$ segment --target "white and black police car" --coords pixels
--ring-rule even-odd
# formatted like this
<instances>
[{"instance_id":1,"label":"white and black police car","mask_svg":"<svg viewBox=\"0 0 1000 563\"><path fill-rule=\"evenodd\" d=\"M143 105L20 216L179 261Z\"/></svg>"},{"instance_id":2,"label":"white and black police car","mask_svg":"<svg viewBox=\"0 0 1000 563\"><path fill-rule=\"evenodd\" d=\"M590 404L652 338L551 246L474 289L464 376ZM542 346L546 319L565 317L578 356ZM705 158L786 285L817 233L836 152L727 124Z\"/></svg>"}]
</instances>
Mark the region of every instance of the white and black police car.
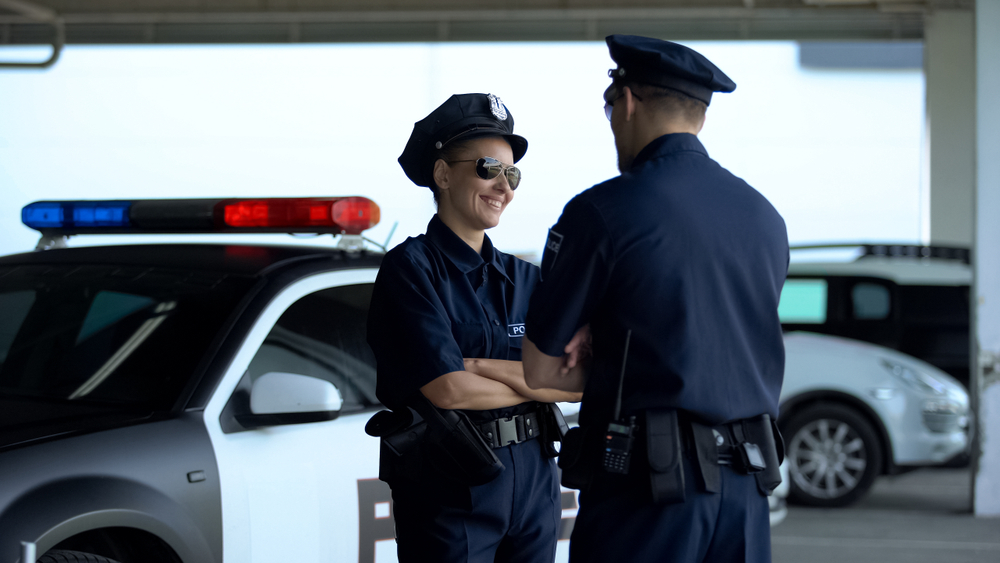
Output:
<instances>
[{"instance_id":1,"label":"white and black police car","mask_svg":"<svg viewBox=\"0 0 1000 563\"><path fill-rule=\"evenodd\" d=\"M36 202L23 208L21 221L43 234L38 251L0 258L0 561L160 563L343 562L396 561L390 491L378 478L378 441L364 434L364 424L381 406L375 396L375 360L365 340L368 303L382 253L365 249L360 233L379 222L379 206L364 197L337 198L95 201ZM148 244L65 248L65 236L123 233L242 233L330 233L340 237L338 246L215 244ZM562 538L568 538L576 508L575 494L566 490ZM560 556L565 559L566 543L560 541Z\"/></svg>"}]
</instances>

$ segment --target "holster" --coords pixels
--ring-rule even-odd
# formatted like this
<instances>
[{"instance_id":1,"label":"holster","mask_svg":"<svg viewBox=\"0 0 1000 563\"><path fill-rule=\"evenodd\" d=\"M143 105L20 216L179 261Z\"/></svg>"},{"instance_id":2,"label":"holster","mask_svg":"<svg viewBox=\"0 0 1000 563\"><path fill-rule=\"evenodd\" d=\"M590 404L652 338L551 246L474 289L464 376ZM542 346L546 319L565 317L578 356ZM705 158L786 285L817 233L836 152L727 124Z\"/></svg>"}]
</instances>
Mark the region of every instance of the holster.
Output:
<instances>
[{"instance_id":1,"label":"holster","mask_svg":"<svg viewBox=\"0 0 1000 563\"><path fill-rule=\"evenodd\" d=\"M555 403L542 403L539 407L540 428L541 432L540 438L542 450L544 454L551 458L558 457L561 451L554 446L554 442L563 442L564 437L569 430L569 428L561 411Z\"/></svg>"},{"instance_id":2,"label":"holster","mask_svg":"<svg viewBox=\"0 0 1000 563\"><path fill-rule=\"evenodd\" d=\"M379 411L366 423L366 433L381 438L379 479L390 483L398 479L420 480L428 467L446 480L472 486L484 484L498 476L505 468L465 414L460 411L437 408L421 395L411 402L412 406L398 411Z\"/></svg>"},{"instance_id":3,"label":"holster","mask_svg":"<svg viewBox=\"0 0 1000 563\"><path fill-rule=\"evenodd\" d=\"M425 457L431 466L450 479L471 486L484 484L496 478L505 468L466 415L462 411L437 408L421 394L414 404L418 414L423 417L427 424L423 447Z\"/></svg>"},{"instance_id":4,"label":"holster","mask_svg":"<svg viewBox=\"0 0 1000 563\"><path fill-rule=\"evenodd\" d=\"M672 409L650 409L645 412L645 422L646 446L650 475L651 492L654 503L662 503L667 504L685 501L685 481L682 460L682 452L681 429L677 411Z\"/></svg>"},{"instance_id":5,"label":"holster","mask_svg":"<svg viewBox=\"0 0 1000 563\"><path fill-rule=\"evenodd\" d=\"M398 411L383 410L375 413L365 426L365 430L368 435L380 438L379 479L390 484L402 477L419 475L422 461L421 450L427 425L411 408L405 408Z\"/></svg>"}]
</instances>

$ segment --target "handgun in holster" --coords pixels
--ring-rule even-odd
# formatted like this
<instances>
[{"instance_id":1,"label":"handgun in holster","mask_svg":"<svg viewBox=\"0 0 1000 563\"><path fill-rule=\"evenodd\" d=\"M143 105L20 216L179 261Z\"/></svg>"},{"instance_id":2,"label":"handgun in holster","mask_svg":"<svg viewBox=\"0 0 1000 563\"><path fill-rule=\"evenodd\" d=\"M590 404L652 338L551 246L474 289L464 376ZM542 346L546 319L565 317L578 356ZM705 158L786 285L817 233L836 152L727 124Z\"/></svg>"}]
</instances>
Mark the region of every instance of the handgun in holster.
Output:
<instances>
[{"instance_id":1,"label":"handgun in holster","mask_svg":"<svg viewBox=\"0 0 1000 563\"><path fill-rule=\"evenodd\" d=\"M458 410L441 409L433 405L426 397L418 393L419 397L413 403L414 407L427 423L423 446L424 454L428 463L446 477L470 486L485 484L498 476L505 469L503 465L472 423L466 414Z\"/></svg>"}]
</instances>

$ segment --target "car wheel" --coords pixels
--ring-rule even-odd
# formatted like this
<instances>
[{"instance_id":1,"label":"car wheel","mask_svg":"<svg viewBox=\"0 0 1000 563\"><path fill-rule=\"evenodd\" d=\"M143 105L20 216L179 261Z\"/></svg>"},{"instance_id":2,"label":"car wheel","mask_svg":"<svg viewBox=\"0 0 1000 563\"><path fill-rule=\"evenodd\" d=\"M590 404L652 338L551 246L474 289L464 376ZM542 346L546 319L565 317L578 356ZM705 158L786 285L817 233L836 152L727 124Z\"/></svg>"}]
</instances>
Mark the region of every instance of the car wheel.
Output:
<instances>
[{"instance_id":1,"label":"car wheel","mask_svg":"<svg viewBox=\"0 0 1000 563\"><path fill-rule=\"evenodd\" d=\"M796 414L785 424L783 433L787 438L787 457L791 484L790 501L822 507L846 506L859 498L870 488L882 465L882 451L874 430L869 422L855 410L838 404L825 404L809 407Z\"/></svg>"},{"instance_id":2,"label":"car wheel","mask_svg":"<svg viewBox=\"0 0 1000 563\"><path fill-rule=\"evenodd\" d=\"M50 550L37 559L37 563L118 563L117 561L101 556L76 551L60 550Z\"/></svg>"}]
</instances>

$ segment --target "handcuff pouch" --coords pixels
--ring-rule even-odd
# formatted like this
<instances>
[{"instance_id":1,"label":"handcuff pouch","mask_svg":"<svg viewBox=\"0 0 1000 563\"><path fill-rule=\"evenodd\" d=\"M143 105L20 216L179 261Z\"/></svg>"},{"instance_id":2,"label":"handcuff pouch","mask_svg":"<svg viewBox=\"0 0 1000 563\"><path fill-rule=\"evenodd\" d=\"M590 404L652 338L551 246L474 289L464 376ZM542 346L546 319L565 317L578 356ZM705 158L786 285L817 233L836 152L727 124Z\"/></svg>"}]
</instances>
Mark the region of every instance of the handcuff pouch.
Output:
<instances>
[{"instance_id":1,"label":"handcuff pouch","mask_svg":"<svg viewBox=\"0 0 1000 563\"><path fill-rule=\"evenodd\" d=\"M653 502L667 504L685 501L685 484L682 460L683 453L682 449L680 425L677 411L672 409L650 409L645 411L645 421L646 445Z\"/></svg>"}]
</instances>

